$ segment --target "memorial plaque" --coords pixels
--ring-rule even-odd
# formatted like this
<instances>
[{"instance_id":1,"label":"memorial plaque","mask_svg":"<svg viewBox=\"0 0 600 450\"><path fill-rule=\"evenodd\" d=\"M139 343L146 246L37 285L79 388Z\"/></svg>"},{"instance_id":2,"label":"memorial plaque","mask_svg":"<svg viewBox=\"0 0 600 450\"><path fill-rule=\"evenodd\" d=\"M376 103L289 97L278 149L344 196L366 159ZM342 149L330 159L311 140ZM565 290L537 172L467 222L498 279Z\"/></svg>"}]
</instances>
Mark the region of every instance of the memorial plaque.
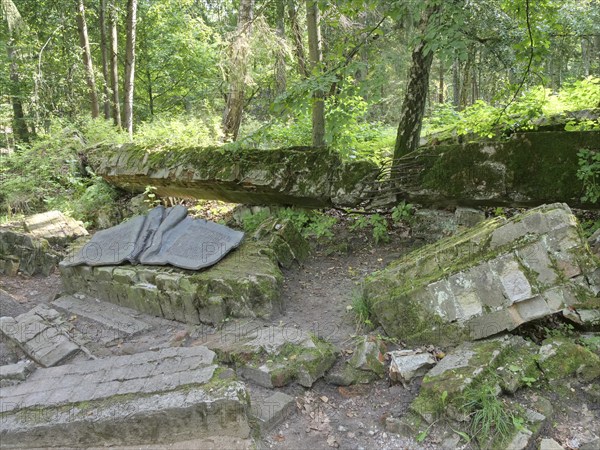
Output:
<instances>
[{"instance_id":1,"label":"memorial plaque","mask_svg":"<svg viewBox=\"0 0 600 450\"><path fill-rule=\"evenodd\" d=\"M147 216L138 216L112 228L97 232L93 237L76 255L69 257L62 264L66 266L85 265L94 266L117 265L128 261L133 264L162 265L168 264L185 269L196 270L213 265L241 243L244 233L206 220L187 217L187 208L180 206L166 209L160 206L150 211Z\"/></svg>"},{"instance_id":2,"label":"memorial plaque","mask_svg":"<svg viewBox=\"0 0 600 450\"><path fill-rule=\"evenodd\" d=\"M213 265L221 259L230 251L241 243L243 236L243 232L233 230L221 225L201 219L194 219L187 217L174 227L166 230L160 237L160 246L153 244L153 248L159 248L159 252L153 251L144 252L140 257L140 263L159 265L169 264L185 269L196 270ZM159 237L157 233L155 240Z\"/></svg>"},{"instance_id":3,"label":"memorial plaque","mask_svg":"<svg viewBox=\"0 0 600 450\"><path fill-rule=\"evenodd\" d=\"M95 233L91 240L87 243L73 256L70 255L61 263L66 266L86 265L91 266L116 265L121 264L126 261L132 261L136 252L136 245L138 238L146 220L146 216L137 216L129 220L109 229L99 231Z\"/></svg>"}]
</instances>

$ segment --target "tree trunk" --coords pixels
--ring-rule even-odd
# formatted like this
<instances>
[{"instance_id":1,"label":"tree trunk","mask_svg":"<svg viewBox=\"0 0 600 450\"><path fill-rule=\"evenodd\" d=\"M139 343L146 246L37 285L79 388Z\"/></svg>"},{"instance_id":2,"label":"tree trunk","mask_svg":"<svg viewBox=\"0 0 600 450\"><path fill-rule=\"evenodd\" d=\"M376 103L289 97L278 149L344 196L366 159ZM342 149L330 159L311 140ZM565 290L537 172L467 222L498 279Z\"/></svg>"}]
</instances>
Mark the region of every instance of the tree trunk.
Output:
<instances>
[{"instance_id":1,"label":"tree trunk","mask_svg":"<svg viewBox=\"0 0 600 450\"><path fill-rule=\"evenodd\" d=\"M412 52L412 64L409 72L409 76L401 112L394 152L392 173L396 173L401 157L417 149L419 142L428 91L430 70L434 56L432 50L425 54L425 43L424 36ZM437 7L429 8L424 12L419 24L419 30L423 37L425 34L430 17L437 11Z\"/></svg>"},{"instance_id":2,"label":"tree trunk","mask_svg":"<svg viewBox=\"0 0 600 450\"><path fill-rule=\"evenodd\" d=\"M244 104L245 84L247 73L248 55L249 57L248 44L251 33L253 14L254 0L241 0L238 18L237 29L237 34L232 45L229 68L229 92L227 96L227 102L223 118L223 127L224 139L227 141L237 141L239 130L241 122Z\"/></svg>"},{"instance_id":3,"label":"tree trunk","mask_svg":"<svg viewBox=\"0 0 600 450\"><path fill-rule=\"evenodd\" d=\"M83 64L85 69L86 77L86 81L88 86L91 105L91 114L93 118L97 118L99 115L99 106L94 73L89 42L86 20L85 19L85 10L83 0L77 0L77 24L79 35L80 44L82 51Z\"/></svg>"},{"instance_id":4,"label":"tree trunk","mask_svg":"<svg viewBox=\"0 0 600 450\"><path fill-rule=\"evenodd\" d=\"M443 104L444 102L444 67L443 62L444 61L440 60L439 67L439 84L438 99L438 103Z\"/></svg>"},{"instance_id":5,"label":"tree trunk","mask_svg":"<svg viewBox=\"0 0 600 450\"><path fill-rule=\"evenodd\" d=\"M125 62L124 85L124 127L132 138L133 133L133 111L134 89L135 67L136 26L137 20L137 0L128 0L127 5L126 32L126 49Z\"/></svg>"},{"instance_id":6,"label":"tree trunk","mask_svg":"<svg viewBox=\"0 0 600 450\"><path fill-rule=\"evenodd\" d=\"M276 94L279 96L286 92L286 74L285 53L283 49L285 38L285 0L277 0L276 9L276 18L277 36L280 41L278 47L277 52L275 72L276 90Z\"/></svg>"},{"instance_id":7,"label":"tree trunk","mask_svg":"<svg viewBox=\"0 0 600 450\"><path fill-rule=\"evenodd\" d=\"M458 59L454 59L452 70L453 72L453 106L458 109L460 105L460 70L459 63Z\"/></svg>"},{"instance_id":8,"label":"tree trunk","mask_svg":"<svg viewBox=\"0 0 600 450\"><path fill-rule=\"evenodd\" d=\"M298 21L297 15L296 2L292 0L288 0L288 13L294 42L295 52L298 62L298 70L300 75L304 78L308 78L308 73L306 65L306 58L302 35Z\"/></svg>"},{"instance_id":9,"label":"tree trunk","mask_svg":"<svg viewBox=\"0 0 600 450\"><path fill-rule=\"evenodd\" d=\"M9 39L6 47L7 49L8 59L10 63L9 69L10 85L10 96L13 112L13 123L15 136L22 142L28 143L30 139L30 136L25 117L21 98L20 79L17 62L16 52L13 39Z\"/></svg>"},{"instance_id":10,"label":"tree trunk","mask_svg":"<svg viewBox=\"0 0 600 450\"><path fill-rule=\"evenodd\" d=\"M109 82L110 84L109 74L108 47L106 31L106 12L107 0L101 0L100 4L99 15L100 39L100 43L102 59L103 79L103 110L105 119L110 119L110 105Z\"/></svg>"},{"instance_id":11,"label":"tree trunk","mask_svg":"<svg viewBox=\"0 0 600 450\"><path fill-rule=\"evenodd\" d=\"M583 68L584 77L588 77L590 74L590 44L586 37L581 37L581 48Z\"/></svg>"},{"instance_id":12,"label":"tree trunk","mask_svg":"<svg viewBox=\"0 0 600 450\"><path fill-rule=\"evenodd\" d=\"M316 0L306 0L307 18L307 26L309 46L309 53L312 75L320 74L322 61L322 43L320 29L320 14ZM319 89L315 89L312 95L312 145L315 147L321 147L325 146L325 127L324 92Z\"/></svg>"},{"instance_id":13,"label":"tree trunk","mask_svg":"<svg viewBox=\"0 0 600 450\"><path fill-rule=\"evenodd\" d=\"M154 98L152 84L152 79L151 74L149 68L146 69L146 70L147 92L149 104L149 109L151 117L152 116L154 115Z\"/></svg>"},{"instance_id":14,"label":"tree trunk","mask_svg":"<svg viewBox=\"0 0 600 450\"><path fill-rule=\"evenodd\" d=\"M117 21L116 10L114 6L114 0L109 0L108 9L109 7L109 12L110 48L110 79L112 99L112 112L114 125L120 128L122 126L121 121L121 117L119 91L118 60L118 44Z\"/></svg>"}]
</instances>

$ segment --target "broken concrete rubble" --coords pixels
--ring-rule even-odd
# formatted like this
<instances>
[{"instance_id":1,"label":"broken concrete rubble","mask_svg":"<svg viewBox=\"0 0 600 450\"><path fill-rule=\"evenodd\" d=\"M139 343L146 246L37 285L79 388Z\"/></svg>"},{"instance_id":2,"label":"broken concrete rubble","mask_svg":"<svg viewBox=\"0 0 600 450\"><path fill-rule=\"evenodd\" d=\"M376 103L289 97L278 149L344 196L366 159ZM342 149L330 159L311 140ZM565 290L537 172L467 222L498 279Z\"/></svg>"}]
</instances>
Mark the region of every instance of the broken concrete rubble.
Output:
<instances>
[{"instance_id":1,"label":"broken concrete rubble","mask_svg":"<svg viewBox=\"0 0 600 450\"><path fill-rule=\"evenodd\" d=\"M138 319L134 316L139 316L140 312L95 299L86 297L80 294L73 296L62 296L52 302L52 306L67 313L83 317L115 331L121 333L125 336L130 337L142 332L146 331L152 327L148 323Z\"/></svg>"},{"instance_id":2,"label":"broken concrete rubble","mask_svg":"<svg viewBox=\"0 0 600 450\"><path fill-rule=\"evenodd\" d=\"M25 380L29 374L35 370L36 368L35 364L32 361L26 360L12 364L4 365L0 366L0 387L4 387L9 385L13 382L16 382Z\"/></svg>"},{"instance_id":3,"label":"broken concrete rubble","mask_svg":"<svg viewBox=\"0 0 600 450\"><path fill-rule=\"evenodd\" d=\"M329 370L336 360L337 352L333 345L313 336L298 328L281 326L265 326L259 322L251 321L249 322L239 322L225 327L213 336L208 336L204 345L217 353L223 362L234 364L238 373L243 377L267 388L281 387L293 382L309 388Z\"/></svg>"},{"instance_id":4,"label":"broken concrete rubble","mask_svg":"<svg viewBox=\"0 0 600 450\"><path fill-rule=\"evenodd\" d=\"M14 276L19 271L30 276L40 274L46 276L53 272L63 256L60 246L64 246L76 238L87 235L87 232L80 222L64 215L58 211L51 211L26 217L21 224L0 227L0 273L9 276Z\"/></svg>"},{"instance_id":5,"label":"broken concrete rubble","mask_svg":"<svg viewBox=\"0 0 600 450\"><path fill-rule=\"evenodd\" d=\"M385 376L385 362L386 346L382 340L373 336L360 336L357 340L350 359L343 361L341 365L331 370L327 375L327 381L335 385L346 386L354 384L370 383Z\"/></svg>"},{"instance_id":6,"label":"broken concrete rubble","mask_svg":"<svg viewBox=\"0 0 600 450\"><path fill-rule=\"evenodd\" d=\"M600 357L587 348L577 344L565 338L554 337L556 338L549 338L543 341L538 353L537 363L545 376L548 380L553 381L562 379L572 376L576 376L585 381L591 381L600 377Z\"/></svg>"},{"instance_id":7,"label":"broken concrete rubble","mask_svg":"<svg viewBox=\"0 0 600 450\"><path fill-rule=\"evenodd\" d=\"M16 275L18 271L30 276L40 274L46 276L52 273L62 258L61 254L50 247L48 241L42 238L36 238L22 232L10 229L0 227L0 272L8 276L12 276Z\"/></svg>"},{"instance_id":8,"label":"broken concrete rubble","mask_svg":"<svg viewBox=\"0 0 600 450\"><path fill-rule=\"evenodd\" d=\"M66 216L59 211L54 210L26 217L23 221L24 230L33 237L45 239L52 244L65 244L79 237L88 235L87 231L84 227L82 222L78 221Z\"/></svg>"},{"instance_id":9,"label":"broken concrete rubble","mask_svg":"<svg viewBox=\"0 0 600 450\"><path fill-rule=\"evenodd\" d=\"M559 312L566 308L599 308L600 304L596 294L600 288L600 280L592 276L600 265L582 238L580 229L568 206L563 204L543 205L509 220L499 218L491 219L458 234L412 252L367 278L364 287L364 294L372 309L374 317L390 336L397 337L408 343L454 343L469 339L479 339L512 329L526 322Z\"/></svg>"},{"instance_id":10,"label":"broken concrete rubble","mask_svg":"<svg viewBox=\"0 0 600 450\"><path fill-rule=\"evenodd\" d=\"M269 395L263 396L254 395L250 392L251 400L251 404L250 413L256 421L261 432L265 434L269 432L286 420L290 418L295 411L296 405L295 398L280 391L277 391Z\"/></svg>"},{"instance_id":11,"label":"broken concrete rubble","mask_svg":"<svg viewBox=\"0 0 600 450\"><path fill-rule=\"evenodd\" d=\"M411 350L396 350L388 353L390 360L389 375L391 380L395 382L399 382L406 386L413 378L425 375L436 363L436 359L428 352L422 352Z\"/></svg>"}]
</instances>

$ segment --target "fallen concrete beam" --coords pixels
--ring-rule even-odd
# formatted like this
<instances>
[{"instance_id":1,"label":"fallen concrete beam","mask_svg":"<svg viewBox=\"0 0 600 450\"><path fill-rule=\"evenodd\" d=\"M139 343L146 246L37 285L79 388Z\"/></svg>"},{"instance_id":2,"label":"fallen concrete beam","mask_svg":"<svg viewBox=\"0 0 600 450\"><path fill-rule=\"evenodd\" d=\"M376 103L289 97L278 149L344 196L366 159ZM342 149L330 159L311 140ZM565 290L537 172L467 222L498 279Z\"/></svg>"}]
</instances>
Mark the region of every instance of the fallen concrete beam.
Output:
<instances>
[{"instance_id":1,"label":"fallen concrete beam","mask_svg":"<svg viewBox=\"0 0 600 450\"><path fill-rule=\"evenodd\" d=\"M582 148L600 152L600 131L584 131L580 132L532 132L515 134L509 140L492 142L474 142L459 144L424 147L404 157L400 165L392 174L398 185L388 189L418 203L440 205L483 206L511 206L515 207L536 206L546 203L563 202L575 207L598 209L600 205L582 201L584 190L583 182L577 178L579 163L578 153ZM376 191L370 195L377 196Z\"/></svg>"},{"instance_id":2,"label":"fallen concrete beam","mask_svg":"<svg viewBox=\"0 0 600 450\"><path fill-rule=\"evenodd\" d=\"M344 162L336 152L324 149L296 148L269 150L248 149L235 151L218 148L199 148L160 150L153 151L131 145L123 145L90 150L89 158L95 172L108 182L128 191L143 192L147 186L154 186L159 196L187 197L203 199L216 199L236 203L263 205L295 205L305 207L350 206L358 203L362 197L362 191L370 187L379 174L379 168L374 164L364 161Z\"/></svg>"}]
</instances>

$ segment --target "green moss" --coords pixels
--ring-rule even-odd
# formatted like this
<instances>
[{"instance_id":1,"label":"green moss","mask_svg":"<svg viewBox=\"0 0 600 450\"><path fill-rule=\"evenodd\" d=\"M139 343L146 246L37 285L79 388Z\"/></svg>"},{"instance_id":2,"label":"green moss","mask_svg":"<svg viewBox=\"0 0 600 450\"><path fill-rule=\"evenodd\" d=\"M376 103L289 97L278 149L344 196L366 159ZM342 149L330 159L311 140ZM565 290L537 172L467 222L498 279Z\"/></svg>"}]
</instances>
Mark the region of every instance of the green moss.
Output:
<instances>
[{"instance_id":1,"label":"green moss","mask_svg":"<svg viewBox=\"0 0 600 450\"><path fill-rule=\"evenodd\" d=\"M488 159L488 155L481 150L481 145L477 143L442 146L436 150L438 156L430 167L425 170L425 174L422 180L423 186L440 191L451 197L461 197L470 192L475 192L482 187L493 192L502 190L502 182L501 175L492 166L484 164Z\"/></svg>"},{"instance_id":2,"label":"green moss","mask_svg":"<svg viewBox=\"0 0 600 450\"><path fill-rule=\"evenodd\" d=\"M540 358L539 365L546 379L551 381L565 378L575 374L579 375L586 381L590 381L600 376L600 357L584 347L575 343L567 338L561 338L555 337L543 341L544 350L548 353L546 357Z\"/></svg>"},{"instance_id":3,"label":"green moss","mask_svg":"<svg viewBox=\"0 0 600 450\"><path fill-rule=\"evenodd\" d=\"M558 199L565 201L572 199L578 201L583 191L583 186L581 181L577 179L578 161L577 154L580 148L592 146L598 149L600 138L600 132L572 132L568 133L546 132L517 134L517 138L505 144L498 153L496 159L504 163L510 172L514 189L526 195L530 195L541 201L554 201Z\"/></svg>"},{"instance_id":4,"label":"green moss","mask_svg":"<svg viewBox=\"0 0 600 450\"><path fill-rule=\"evenodd\" d=\"M437 191L445 197L467 199L488 194L510 201L507 192L518 192L522 198L530 198L533 203L559 201L579 203L583 188L582 181L577 179L578 161L577 154L580 148L600 149L600 132L590 131L588 132L541 132L516 134L507 142L457 144L436 146L423 148L414 153L415 157L425 167L421 174L420 185Z\"/></svg>"}]
</instances>

